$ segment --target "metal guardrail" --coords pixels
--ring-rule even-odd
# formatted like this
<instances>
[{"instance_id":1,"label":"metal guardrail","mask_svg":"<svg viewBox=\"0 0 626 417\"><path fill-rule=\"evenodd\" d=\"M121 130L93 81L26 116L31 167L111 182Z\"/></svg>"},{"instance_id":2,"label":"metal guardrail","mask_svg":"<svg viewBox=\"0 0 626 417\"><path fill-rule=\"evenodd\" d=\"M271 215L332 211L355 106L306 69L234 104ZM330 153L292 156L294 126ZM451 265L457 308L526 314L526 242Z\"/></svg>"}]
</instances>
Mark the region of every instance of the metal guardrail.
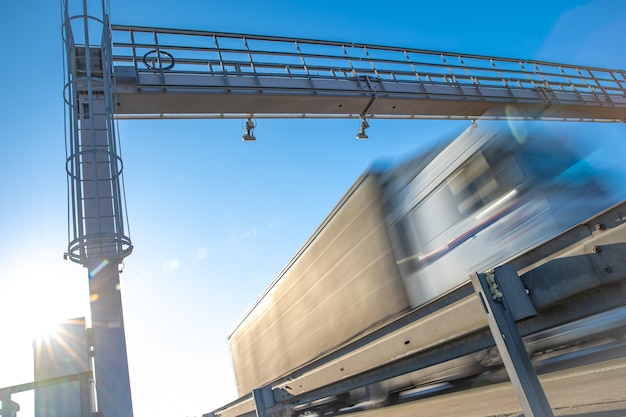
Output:
<instances>
[{"instance_id":1,"label":"metal guardrail","mask_svg":"<svg viewBox=\"0 0 626 417\"><path fill-rule=\"evenodd\" d=\"M0 388L0 417L14 417L19 409L19 405L11 400L12 394L44 388L67 383L78 381L80 382L81 410L81 417L91 417L92 413L92 409L90 389L90 384L93 383L93 371L73 374L52 378L39 380L31 382Z\"/></svg>"}]
</instances>

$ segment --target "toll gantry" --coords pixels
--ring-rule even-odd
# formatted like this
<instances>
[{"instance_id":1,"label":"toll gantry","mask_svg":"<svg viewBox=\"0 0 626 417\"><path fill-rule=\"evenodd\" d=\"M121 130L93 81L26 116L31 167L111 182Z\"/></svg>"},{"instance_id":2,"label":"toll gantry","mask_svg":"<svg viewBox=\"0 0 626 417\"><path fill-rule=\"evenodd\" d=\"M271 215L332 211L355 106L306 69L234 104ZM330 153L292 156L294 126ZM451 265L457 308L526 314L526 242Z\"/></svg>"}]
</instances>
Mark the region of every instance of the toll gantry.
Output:
<instances>
[{"instance_id":1,"label":"toll gantry","mask_svg":"<svg viewBox=\"0 0 626 417\"><path fill-rule=\"evenodd\" d=\"M528 60L354 43L190 30L111 25L106 3L63 0L63 38L66 57L65 89L67 166L69 198L69 222L67 258L88 268L91 308L92 335L89 350L93 352L98 412L105 417L131 417L132 409L118 268L133 249L128 229L123 186L123 167L117 135L116 119L181 118L239 118L247 120L244 140L253 140L254 118L353 118L362 120L357 138L365 139L369 123L376 119L516 119L626 122L626 71ZM217 411L212 415L230 415L243 405L244 413L280 414L299 405L281 396L282 385L262 387L242 402ZM326 394L359 386L358 378L350 380L357 385L345 386L346 381L300 396L298 400L314 402ZM3 390L1 402L11 405L10 390ZM442 360L441 356L421 356L421 362ZM477 292L485 291L478 276L473 280ZM522 356L519 346L511 348L516 359ZM363 378L380 378L373 370ZM399 372L397 366L382 371Z\"/></svg>"}]
</instances>

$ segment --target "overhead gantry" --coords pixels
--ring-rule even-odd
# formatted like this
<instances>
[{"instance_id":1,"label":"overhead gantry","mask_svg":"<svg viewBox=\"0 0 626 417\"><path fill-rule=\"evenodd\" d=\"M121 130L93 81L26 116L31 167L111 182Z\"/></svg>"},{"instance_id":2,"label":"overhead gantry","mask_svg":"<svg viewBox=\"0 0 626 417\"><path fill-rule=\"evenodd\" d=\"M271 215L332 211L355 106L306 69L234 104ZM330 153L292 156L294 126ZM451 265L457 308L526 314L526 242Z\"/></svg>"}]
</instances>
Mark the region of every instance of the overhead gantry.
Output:
<instances>
[{"instance_id":1,"label":"overhead gantry","mask_svg":"<svg viewBox=\"0 0 626 417\"><path fill-rule=\"evenodd\" d=\"M132 410L118 267L133 249L127 226L122 175L123 167L116 135L115 119L179 118L248 118L246 137L252 141L253 118L360 118L362 122L357 138L366 138L367 119L382 118L420 119L461 119L496 118L598 121L626 121L626 75L624 71L554 63L342 42L184 30L110 25L106 2L63 0L64 12L63 35L66 57L66 78L65 82L67 168L70 211L67 258L88 268L98 411L105 417L131 417Z\"/></svg>"},{"instance_id":2,"label":"overhead gantry","mask_svg":"<svg viewBox=\"0 0 626 417\"><path fill-rule=\"evenodd\" d=\"M116 114L118 118L165 118L316 117L477 119L481 117L508 118L626 121L626 75L624 71L545 62L343 42L251 35L113 25L113 62L117 101Z\"/></svg>"}]
</instances>

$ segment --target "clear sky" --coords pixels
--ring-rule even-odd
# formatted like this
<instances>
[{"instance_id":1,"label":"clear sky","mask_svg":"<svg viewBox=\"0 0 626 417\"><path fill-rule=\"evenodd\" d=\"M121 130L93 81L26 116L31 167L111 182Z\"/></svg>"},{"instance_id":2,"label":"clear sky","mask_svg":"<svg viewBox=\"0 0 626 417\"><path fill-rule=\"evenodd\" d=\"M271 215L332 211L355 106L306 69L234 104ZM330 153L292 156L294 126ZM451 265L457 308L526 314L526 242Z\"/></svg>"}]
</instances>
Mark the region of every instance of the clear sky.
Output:
<instances>
[{"instance_id":1,"label":"clear sky","mask_svg":"<svg viewBox=\"0 0 626 417\"><path fill-rule=\"evenodd\" d=\"M135 248L121 276L130 371L135 417L166 417L202 415L237 397L226 337L231 328L298 249L360 174L377 158L400 158L447 132L467 126L466 122L371 120L368 141L355 141L358 120L258 120L257 143L242 143L240 120L180 120L176 121L123 121L120 125L131 236ZM41 323L86 315L88 307L87 270L62 258L67 246L67 211L62 88L63 78L60 1L3 1L0 31L0 78L3 82L0 119L0 170L3 180L0 186L0 387L32 381L32 339ZM338 40L550 61L626 69L626 2L620 0L426 1L306 1L111 0L111 21L116 24L179 28ZM32 416L30 397L22 396L20 417ZM624 124L609 127L623 136Z\"/></svg>"}]
</instances>

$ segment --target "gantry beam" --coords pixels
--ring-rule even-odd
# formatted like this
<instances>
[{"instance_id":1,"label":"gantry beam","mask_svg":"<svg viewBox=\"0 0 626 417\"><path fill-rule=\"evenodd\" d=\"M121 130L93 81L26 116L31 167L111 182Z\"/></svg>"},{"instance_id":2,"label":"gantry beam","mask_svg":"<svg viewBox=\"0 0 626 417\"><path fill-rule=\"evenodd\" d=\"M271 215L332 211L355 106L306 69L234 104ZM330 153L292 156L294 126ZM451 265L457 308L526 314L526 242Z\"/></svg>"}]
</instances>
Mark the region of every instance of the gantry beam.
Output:
<instances>
[{"instance_id":1,"label":"gantry beam","mask_svg":"<svg viewBox=\"0 0 626 417\"><path fill-rule=\"evenodd\" d=\"M117 96L117 118L280 117L348 117L472 119L487 115L496 118L555 119L626 121L626 71L533 61L360 44L288 38L113 25L113 58Z\"/></svg>"}]
</instances>

